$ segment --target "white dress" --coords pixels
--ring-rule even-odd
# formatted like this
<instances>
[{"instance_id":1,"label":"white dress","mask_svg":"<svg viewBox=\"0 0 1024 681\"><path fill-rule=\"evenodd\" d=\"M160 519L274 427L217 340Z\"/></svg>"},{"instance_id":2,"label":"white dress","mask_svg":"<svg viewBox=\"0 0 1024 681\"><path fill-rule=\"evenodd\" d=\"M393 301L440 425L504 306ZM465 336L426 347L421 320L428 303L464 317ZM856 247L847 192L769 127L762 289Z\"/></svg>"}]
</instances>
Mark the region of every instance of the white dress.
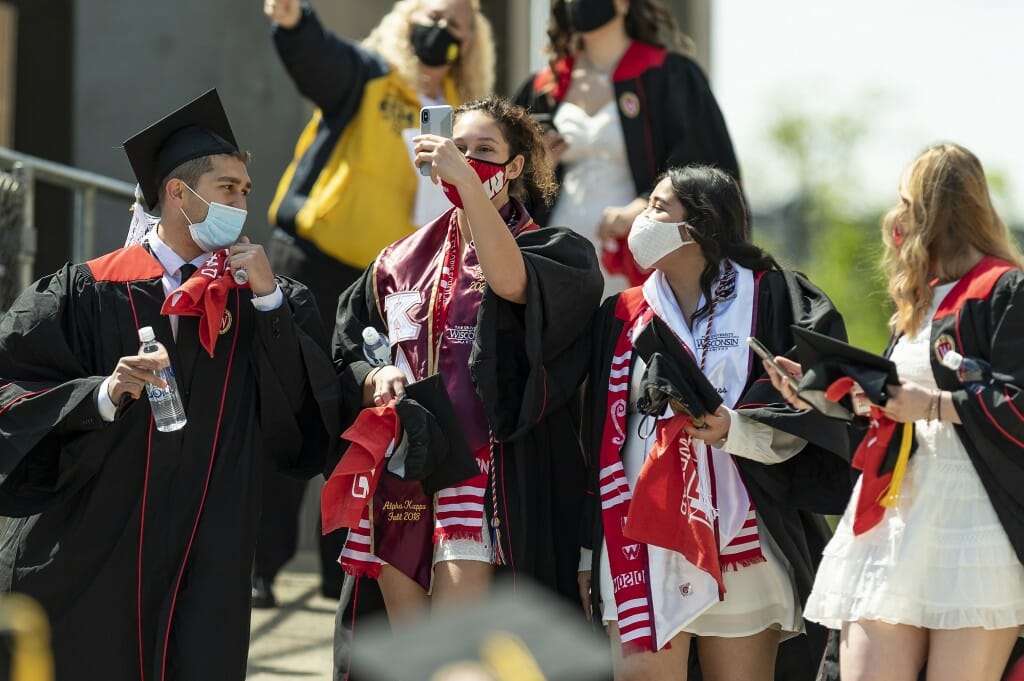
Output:
<instances>
[{"instance_id":1,"label":"white dress","mask_svg":"<svg viewBox=\"0 0 1024 681\"><path fill-rule=\"evenodd\" d=\"M909 462L896 507L887 509L880 524L859 536L852 535L853 512L860 482L832 540L828 544L804 613L806 618L837 630L844 622L866 619L937 629L977 627L995 629L1024 626L1024 568L1018 559L952 423L916 421L917 450ZM931 316L953 284L936 287L928 321L916 336L903 335L891 354L901 377L932 389L936 388L930 364Z\"/></svg>"},{"instance_id":2,"label":"white dress","mask_svg":"<svg viewBox=\"0 0 1024 681\"><path fill-rule=\"evenodd\" d=\"M554 117L555 126L568 144L561 161L565 170L558 197L549 220L551 226L562 226L570 228L592 241L599 255L602 247L595 233L604 211L608 207L626 205L636 198L637 194L628 163L627 153L616 101L612 99L592 116L570 101L560 105ZM629 285L625 277L603 272L605 279L605 296L624 290Z\"/></svg>"}]
</instances>

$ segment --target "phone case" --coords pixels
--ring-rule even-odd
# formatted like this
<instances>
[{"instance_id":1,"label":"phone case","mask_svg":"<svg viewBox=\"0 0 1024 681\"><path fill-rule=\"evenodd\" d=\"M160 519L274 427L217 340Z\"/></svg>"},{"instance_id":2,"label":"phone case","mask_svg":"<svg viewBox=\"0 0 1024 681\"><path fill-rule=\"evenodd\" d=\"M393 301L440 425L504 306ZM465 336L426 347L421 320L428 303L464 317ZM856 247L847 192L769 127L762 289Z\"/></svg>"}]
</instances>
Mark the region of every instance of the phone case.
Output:
<instances>
[{"instance_id":1,"label":"phone case","mask_svg":"<svg viewBox=\"0 0 1024 681\"><path fill-rule=\"evenodd\" d=\"M423 107L420 113L420 134L429 134L449 138L453 136L453 125L454 111L450 105ZM424 165L419 167L420 174L426 176L431 175L431 165Z\"/></svg>"}]
</instances>

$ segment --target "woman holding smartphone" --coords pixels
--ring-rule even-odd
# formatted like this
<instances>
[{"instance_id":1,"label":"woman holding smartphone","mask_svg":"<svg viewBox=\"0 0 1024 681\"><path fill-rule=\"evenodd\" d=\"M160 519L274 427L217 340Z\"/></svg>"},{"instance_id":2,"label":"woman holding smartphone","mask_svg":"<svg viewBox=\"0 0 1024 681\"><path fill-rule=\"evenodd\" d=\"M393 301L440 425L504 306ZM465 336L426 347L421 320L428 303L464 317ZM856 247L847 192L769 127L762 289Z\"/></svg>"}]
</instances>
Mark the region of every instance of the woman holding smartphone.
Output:
<instances>
[{"instance_id":1,"label":"woman holding smartphone","mask_svg":"<svg viewBox=\"0 0 1024 681\"><path fill-rule=\"evenodd\" d=\"M899 202L883 220L884 265L895 310L890 322L894 336L887 353L898 369L902 385L888 387L889 398L882 411L891 421L914 424L917 446L888 507L861 498L865 472L825 554L806 608L806 616L840 632L840 664L842 681L877 679L914 681L926 665L928 681L971 679L997 681L1024 624L1024 397L1019 386L1024 385L1024 277L1022 256L992 204L982 164L970 151L953 143L926 148L905 170L898 187ZM950 369L946 364L952 351L979 364L975 375ZM797 403L792 382L772 373L773 382ZM782 359L790 378L799 378L799 368Z\"/></svg>"},{"instance_id":2,"label":"woman holding smartphone","mask_svg":"<svg viewBox=\"0 0 1024 681\"><path fill-rule=\"evenodd\" d=\"M354 43L325 30L311 6L298 0L264 0L264 12L273 24L273 44L296 88L317 107L297 142L293 159L281 178L270 209L270 221L275 227L266 250L276 272L299 279L312 290L326 325L332 325L338 298L385 245L409 233L450 207L440 190L417 173L412 163L412 137L419 133L419 108L431 105L456 105L492 91L494 55L489 22L479 10L479 0L403 0L397 3L362 43ZM294 554L299 509L305 485L269 469L266 478L265 509L255 569L254 604L266 606L274 603L270 587L277 572ZM338 596L342 580L336 563L341 540L331 535L320 540L325 595ZM366 200L368 196L383 196L387 201Z\"/></svg>"},{"instance_id":3,"label":"woman holding smartphone","mask_svg":"<svg viewBox=\"0 0 1024 681\"><path fill-rule=\"evenodd\" d=\"M567 225L589 238L602 255L608 294L642 282L645 273L635 266L624 240L633 220L644 208L657 176L669 166L701 163L718 166L739 180L739 168L725 123L703 71L691 58L689 40L681 34L669 9L659 0L553 0L548 35L551 66L530 77L520 88L515 102L551 118L554 127L547 137L560 177L560 188L548 224Z\"/></svg>"},{"instance_id":4,"label":"woman holding smartphone","mask_svg":"<svg viewBox=\"0 0 1024 681\"><path fill-rule=\"evenodd\" d=\"M600 298L601 284L594 252L584 239L565 229L543 229L533 222L521 201L526 195L549 197L555 187L538 126L525 110L501 99L483 99L464 105L455 111L454 139L425 134L416 138L416 160L440 183L455 206L414 234L386 247L340 301L334 341L335 361L354 410L403 399L406 383L440 373L480 473L431 496L417 483L384 474L359 529L351 533L341 560L346 571L378 577L391 621L399 623L424 610L429 595L434 604L478 598L488 587L495 564L529 575L566 596L575 596L579 513L586 487L586 470L579 446L577 390L586 370L589 350L587 323ZM362 330L371 325L390 337L394 363L375 370L363 358ZM424 510L414 518L390 516L384 512L396 504Z\"/></svg>"},{"instance_id":5,"label":"woman holding smartphone","mask_svg":"<svg viewBox=\"0 0 1024 681\"><path fill-rule=\"evenodd\" d=\"M847 461L826 449L845 436L840 425L817 414L792 410L767 379L745 338L752 335L777 355L793 347L791 323L844 339L844 322L827 297L803 276L781 270L773 258L748 240L745 201L733 177L708 165L669 169L654 186L646 209L634 220L627 243L639 265L655 270L643 285L606 299L594 323L595 349L587 392L588 440L594 495L602 507L594 512L592 572L581 573L581 592L611 634L618 679L686 678L690 643L694 638L704 678L774 679L778 643L804 633L801 605L811 587L817 554L829 535L820 513L833 513L844 506L851 487ZM655 418L641 414L652 387L672 382L671 372L654 374L633 349L633 342L656 317L666 325L723 400L723 405L703 418L703 427L679 415ZM797 663L802 678L813 676L825 639L821 635ZM646 508L665 506L653 524L645 524Z\"/></svg>"}]
</instances>

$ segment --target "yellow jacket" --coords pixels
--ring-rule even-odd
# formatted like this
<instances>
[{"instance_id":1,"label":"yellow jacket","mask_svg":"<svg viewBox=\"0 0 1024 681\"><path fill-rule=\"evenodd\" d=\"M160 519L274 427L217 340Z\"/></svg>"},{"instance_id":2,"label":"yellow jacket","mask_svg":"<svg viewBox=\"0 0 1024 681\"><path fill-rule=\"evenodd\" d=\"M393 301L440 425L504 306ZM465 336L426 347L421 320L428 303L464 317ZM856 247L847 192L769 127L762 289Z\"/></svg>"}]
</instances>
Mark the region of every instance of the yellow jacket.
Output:
<instances>
[{"instance_id":1,"label":"yellow jacket","mask_svg":"<svg viewBox=\"0 0 1024 681\"><path fill-rule=\"evenodd\" d=\"M418 181L401 131L418 126L419 96L380 56L325 32L308 9L299 25L290 30L275 30L274 41L286 66L301 91L319 106L297 141L294 157L281 179L268 213L271 222L294 236L312 243L321 251L353 267L364 268L373 260L383 247L414 231L412 215ZM445 99L454 107L460 101L452 79L445 78Z\"/></svg>"}]
</instances>

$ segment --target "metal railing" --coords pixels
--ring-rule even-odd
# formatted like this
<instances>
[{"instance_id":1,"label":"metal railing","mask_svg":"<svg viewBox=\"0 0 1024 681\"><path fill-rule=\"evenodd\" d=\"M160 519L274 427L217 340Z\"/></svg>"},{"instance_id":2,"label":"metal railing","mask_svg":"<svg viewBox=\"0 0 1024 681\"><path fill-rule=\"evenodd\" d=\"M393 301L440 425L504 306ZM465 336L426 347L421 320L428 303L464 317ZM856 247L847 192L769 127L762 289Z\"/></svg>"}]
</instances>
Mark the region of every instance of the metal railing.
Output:
<instances>
[{"instance_id":1,"label":"metal railing","mask_svg":"<svg viewBox=\"0 0 1024 681\"><path fill-rule=\"evenodd\" d=\"M18 257L21 289L27 288L34 279L34 265L38 238L35 223L35 186L38 181L70 189L73 193L72 261L81 262L95 254L96 232L96 198L98 193L118 198L134 199L134 186L129 183L21 153L4 147L0 147L0 162L11 169L22 195L21 237Z\"/></svg>"}]
</instances>

